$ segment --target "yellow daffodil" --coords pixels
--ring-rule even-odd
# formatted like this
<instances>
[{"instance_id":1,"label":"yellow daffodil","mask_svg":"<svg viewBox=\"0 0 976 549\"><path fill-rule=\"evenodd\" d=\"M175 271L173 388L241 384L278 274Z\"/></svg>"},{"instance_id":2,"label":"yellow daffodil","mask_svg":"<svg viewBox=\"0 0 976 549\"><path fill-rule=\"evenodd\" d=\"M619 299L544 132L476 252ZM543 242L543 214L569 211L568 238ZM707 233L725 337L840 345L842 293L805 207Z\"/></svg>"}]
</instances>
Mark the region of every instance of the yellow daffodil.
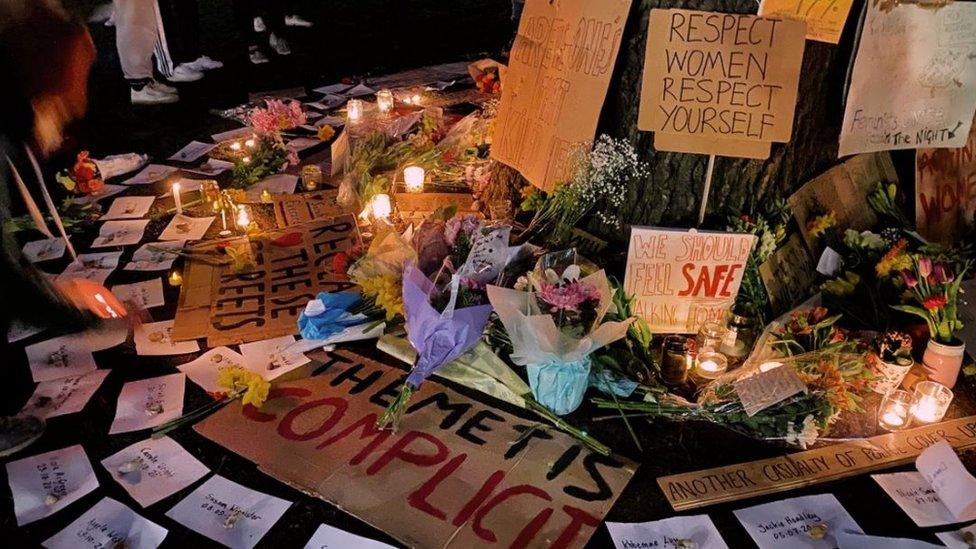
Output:
<instances>
[{"instance_id":1,"label":"yellow daffodil","mask_svg":"<svg viewBox=\"0 0 976 549\"><path fill-rule=\"evenodd\" d=\"M317 136L319 140L323 141L327 141L332 138L335 134L335 130L331 125L326 124L317 129Z\"/></svg>"},{"instance_id":2,"label":"yellow daffodil","mask_svg":"<svg viewBox=\"0 0 976 549\"><path fill-rule=\"evenodd\" d=\"M218 372L217 385L231 393L242 394L242 403L260 407L266 401L270 388L270 383L258 374L239 367L223 368Z\"/></svg>"}]
</instances>

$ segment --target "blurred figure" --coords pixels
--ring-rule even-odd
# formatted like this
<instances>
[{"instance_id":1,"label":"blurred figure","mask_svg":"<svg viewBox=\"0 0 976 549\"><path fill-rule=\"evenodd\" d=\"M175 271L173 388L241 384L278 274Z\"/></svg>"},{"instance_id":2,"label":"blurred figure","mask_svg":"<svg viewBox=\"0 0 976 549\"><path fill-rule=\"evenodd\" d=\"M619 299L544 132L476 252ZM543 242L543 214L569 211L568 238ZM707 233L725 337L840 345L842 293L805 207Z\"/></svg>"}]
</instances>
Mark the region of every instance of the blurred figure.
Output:
<instances>
[{"instance_id":1,"label":"blurred figure","mask_svg":"<svg viewBox=\"0 0 976 549\"><path fill-rule=\"evenodd\" d=\"M36 192L45 193L34 151L46 154L60 146L62 130L67 123L83 115L87 104L87 80L90 66L94 59L94 46L84 26L71 20L65 11L53 0L0 0L0 71L8 78L0 89L0 197L0 219L10 219L12 210L11 194L19 194L42 232L50 233L32 196ZM72 281L54 286L23 257L12 233L0 229L0 341L5 347L9 327L13 319L29 325L67 332L84 329L100 318L126 316L126 309L105 287L90 281ZM0 417L0 458L27 446L42 435L44 421L30 416Z\"/></svg>"},{"instance_id":2,"label":"blurred figure","mask_svg":"<svg viewBox=\"0 0 976 549\"><path fill-rule=\"evenodd\" d=\"M222 68L223 64L201 53L198 0L156 0L158 8L158 38L155 49L156 66L160 73L168 80L175 82L189 82L201 79L205 71Z\"/></svg>"},{"instance_id":3,"label":"blurred figure","mask_svg":"<svg viewBox=\"0 0 976 549\"><path fill-rule=\"evenodd\" d=\"M264 47L264 31L271 31L266 42L279 56L286 56L291 54L290 45L284 36L285 20L280 0L236 0L236 14L240 30L248 45L248 54L251 64L264 64L270 61Z\"/></svg>"},{"instance_id":4,"label":"blurred figure","mask_svg":"<svg viewBox=\"0 0 976 549\"><path fill-rule=\"evenodd\" d=\"M152 58L159 37L158 28L158 13L155 0L114 0L115 13L114 18L116 30L116 44L123 73L130 87L130 99L133 105L148 105L174 103L179 100L178 89L158 82L153 77L153 67Z\"/></svg>"}]
</instances>

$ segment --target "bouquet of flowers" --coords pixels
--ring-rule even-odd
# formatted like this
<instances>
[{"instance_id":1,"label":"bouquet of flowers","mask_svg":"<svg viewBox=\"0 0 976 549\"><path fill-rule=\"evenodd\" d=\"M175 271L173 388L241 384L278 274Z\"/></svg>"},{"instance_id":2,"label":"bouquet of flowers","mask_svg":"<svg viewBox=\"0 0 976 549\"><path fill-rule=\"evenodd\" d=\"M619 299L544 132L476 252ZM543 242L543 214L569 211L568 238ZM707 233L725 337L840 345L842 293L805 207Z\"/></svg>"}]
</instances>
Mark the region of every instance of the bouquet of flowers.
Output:
<instances>
[{"instance_id":1,"label":"bouquet of flowers","mask_svg":"<svg viewBox=\"0 0 976 549\"><path fill-rule=\"evenodd\" d=\"M487 287L488 297L507 333L512 347L511 359L515 364L526 366L530 386L537 401L559 415L569 414L579 406L591 381L591 353L625 336L633 318L618 322L602 322L612 303L612 294L605 274L601 269L584 277L574 252L544 255L535 269L514 290L492 285ZM615 383L600 379L595 384L599 389L611 388ZM632 382L621 388L621 393L629 395L637 384Z\"/></svg>"},{"instance_id":2,"label":"bouquet of flowers","mask_svg":"<svg viewBox=\"0 0 976 549\"><path fill-rule=\"evenodd\" d=\"M408 264L403 275L403 296L408 340L417 354L417 358L397 398L377 421L378 428L392 427L396 431L412 394L435 371L458 358L474 346L480 339L491 312L489 304L455 309L460 281L456 274L452 279L448 303L440 311L432 305L431 299L436 290L434 284L418 268Z\"/></svg>"},{"instance_id":3,"label":"bouquet of flowers","mask_svg":"<svg viewBox=\"0 0 976 549\"><path fill-rule=\"evenodd\" d=\"M491 59L483 59L469 64L468 71L474 81L479 92L487 94L500 94L502 87L502 78L506 69L505 65Z\"/></svg>"},{"instance_id":4,"label":"bouquet of flowers","mask_svg":"<svg viewBox=\"0 0 976 549\"><path fill-rule=\"evenodd\" d=\"M293 100L286 103L277 99L266 100L266 106L262 108L258 107L251 111L249 118L251 126L260 134L277 134L306 124L307 119L300 102Z\"/></svg>"},{"instance_id":5,"label":"bouquet of flowers","mask_svg":"<svg viewBox=\"0 0 976 549\"><path fill-rule=\"evenodd\" d=\"M920 255L912 256L912 267L901 270L901 276L905 286L909 291L909 301L915 301L915 305L901 304L892 306L894 309L921 317L928 325L930 336L939 343L950 344L954 341L954 333L963 327L963 323L958 317L957 301L961 282L968 268L968 264L957 274L953 273L951 266L945 262L935 262L929 257Z\"/></svg>"},{"instance_id":6,"label":"bouquet of flowers","mask_svg":"<svg viewBox=\"0 0 976 549\"><path fill-rule=\"evenodd\" d=\"M839 348L848 346L847 333L835 325L842 315L829 316L828 308L822 307L815 307L792 312L789 321L782 327L771 332L775 340L772 345L783 353L789 355L799 354Z\"/></svg>"},{"instance_id":7,"label":"bouquet of flowers","mask_svg":"<svg viewBox=\"0 0 976 549\"><path fill-rule=\"evenodd\" d=\"M97 165L89 156L89 151L82 151L77 154L75 163L70 169L61 171L56 174L56 179L66 191L78 195L83 195L97 193L104 187L104 183Z\"/></svg>"},{"instance_id":8,"label":"bouquet of flowers","mask_svg":"<svg viewBox=\"0 0 976 549\"><path fill-rule=\"evenodd\" d=\"M416 263L417 255L413 248L396 231L391 231L381 237L377 236L372 242L367 252L350 265L346 273L351 281L360 286L366 307L358 312L372 317L374 312L389 322L405 316L402 288L403 273L408 263ZM343 259L336 259L333 264L349 262L348 256Z\"/></svg>"}]
</instances>

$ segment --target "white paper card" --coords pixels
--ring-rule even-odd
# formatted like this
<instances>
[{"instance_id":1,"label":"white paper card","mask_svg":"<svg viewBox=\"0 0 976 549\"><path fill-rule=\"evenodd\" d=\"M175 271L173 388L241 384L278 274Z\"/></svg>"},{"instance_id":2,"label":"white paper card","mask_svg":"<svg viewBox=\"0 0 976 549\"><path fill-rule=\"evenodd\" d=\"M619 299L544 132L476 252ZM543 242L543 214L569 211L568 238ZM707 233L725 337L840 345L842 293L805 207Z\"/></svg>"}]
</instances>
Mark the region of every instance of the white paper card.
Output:
<instances>
[{"instance_id":1,"label":"white paper card","mask_svg":"<svg viewBox=\"0 0 976 549\"><path fill-rule=\"evenodd\" d=\"M96 370L86 374L65 377L39 383L31 397L19 414L25 415L32 415L46 419L81 411L109 374L110 370Z\"/></svg>"},{"instance_id":2,"label":"white paper card","mask_svg":"<svg viewBox=\"0 0 976 549\"><path fill-rule=\"evenodd\" d=\"M174 320L168 320L140 325L135 331L134 338L138 355L146 356L178 355L199 352L199 346L196 341L172 342L171 335Z\"/></svg>"},{"instance_id":3,"label":"white paper card","mask_svg":"<svg viewBox=\"0 0 976 549\"><path fill-rule=\"evenodd\" d=\"M135 251L130 262L125 265L124 270L135 271L150 271L167 270L171 268L175 260L178 256L174 254L159 251L159 249L178 251L184 247L185 242L180 240L171 241L148 243L141 246Z\"/></svg>"},{"instance_id":4,"label":"white paper card","mask_svg":"<svg viewBox=\"0 0 976 549\"><path fill-rule=\"evenodd\" d=\"M220 143L227 141L238 139L247 138L254 135L254 130L248 126L243 127L210 135L215 142Z\"/></svg>"},{"instance_id":5,"label":"white paper card","mask_svg":"<svg viewBox=\"0 0 976 549\"><path fill-rule=\"evenodd\" d=\"M107 182L98 193L93 194L89 194L72 199L73 203L83 205L96 203L126 191L128 187L124 185L108 184Z\"/></svg>"},{"instance_id":6,"label":"white paper card","mask_svg":"<svg viewBox=\"0 0 976 549\"><path fill-rule=\"evenodd\" d=\"M976 478L968 472L951 445L946 440L942 440L930 446L921 453L916 460L916 468L929 483L942 502L959 522L967 521L976 519Z\"/></svg>"},{"instance_id":7,"label":"white paper card","mask_svg":"<svg viewBox=\"0 0 976 549\"><path fill-rule=\"evenodd\" d=\"M155 200L154 196L126 196L115 199L106 213L102 216L101 220L124 219L135 219L143 217L148 214Z\"/></svg>"},{"instance_id":8,"label":"white paper card","mask_svg":"<svg viewBox=\"0 0 976 549\"><path fill-rule=\"evenodd\" d=\"M160 438L151 438L135 443L100 462L115 481L119 483L140 506L147 507L189 486L209 473L209 469L171 438L165 436Z\"/></svg>"},{"instance_id":9,"label":"white paper card","mask_svg":"<svg viewBox=\"0 0 976 549\"><path fill-rule=\"evenodd\" d=\"M177 241L198 240L203 239L208 229L215 219L215 217L208 217L196 218L181 214L174 216L170 222L160 235L159 239L166 241L179 240Z\"/></svg>"},{"instance_id":10,"label":"white paper card","mask_svg":"<svg viewBox=\"0 0 976 549\"><path fill-rule=\"evenodd\" d=\"M889 549L941 549L941 546L914 539L902 538L894 538L859 534L843 532L839 532L836 537L839 545L839 549L876 549L880 548Z\"/></svg>"},{"instance_id":11,"label":"white paper card","mask_svg":"<svg viewBox=\"0 0 976 549\"><path fill-rule=\"evenodd\" d=\"M271 195L288 194L294 194L298 181L298 176L289 174L276 174L262 180L255 184L246 191L247 199L252 202L260 202L262 191L267 190Z\"/></svg>"},{"instance_id":12,"label":"white paper card","mask_svg":"<svg viewBox=\"0 0 976 549\"><path fill-rule=\"evenodd\" d=\"M142 239L149 220L136 219L138 220L122 220L108 221L102 224L99 232L99 236L95 238L91 246L93 248L98 248L130 245L138 243Z\"/></svg>"},{"instance_id":13,"label":"white paper card","mask_svg":"<svg viewBox=\"0 0 976 549\"><path fill-rule=\"evenodd\" d=\"M165 304L162 281L160 278L150 280L132 284L116 285L111 288L112 292L122 303L131 302L144 309L161 306Z\"/></svg>"},{"instance_id":14,"label":"white paper card","mask_svg":"<svg viewBox=\"0 0 976 549\"><path fill-rule=\"evenodd\" d=\"M839 271L843 264L842 256L830 247L828 246L823 251L816 267L817 272L826 276L833 276Z\"/></svg>"},{"instance_id":15,"label":"white paper card","mask_svg":"<svg viewBox=\"0 0 976 549\"><path fill-rule=\"evenodd\" d=\"M886 10L879 2L869 2L854 63L840 138L839 155L895 149L963 147L967 141L976 103L976 3L955 2L936 10L909 4Z\"/></svg>"},{"instance_id":16,"label":"white paper card","mask_svg":"<svg viewBox=\"0 0 976 549\"><path fill-rule=\"evenodd\" d=\"M283 336L276 338L242 344L239 347L247 369L260 375L270 381L311 361L305 355L289 349L295 342L294 336Z\"/></svg>"},{"instance_id":17,"label":"white paper card","mask_svg":"<svg viewBox=\"0 0 976 549\"><path fill-rule=\"evenodd\" d=\"M124 185L142 185L154 183L162 180L176 172L179 168L157 164L149 164L134 176L120 183Z\"/></svg>"},{"instance_id":18,"label":"white paper card","mask_svg":"<svg viewBox=\"0 0 976 549\"><path fill-rule=\"evenodd\" d=\"M252 490L218 475L214 475L165 514L173 520L207 537L234 549L252 549L281 517L291 504L287 501Z\"/></svg>"},{"instance_id":19,"label":"white paper card","mask_svg":"<svg viewBox=\"0 0 976 549\"><path fill-rule=\"evenodd\" d=\"M206 143L194 140L168 158L169 160L183 162L193 162L210 152L217 145L213 143Z\"/></svg>"},{"instance_id":20,"label":"white paper card","mask_svg":"<svg viewBox=\"0 0 976 549\"><path fill-rule=\"evenodd\" d=\"M679 516L651 522L639 523L620 523L606 522L607 527L617 549L653 548L668 549L676 549L680 540L691 540L698 549L727 549L728 547L708 515L695 515L693 516Z\"/></svg>"},{"instance_id":21,"label":"white paper card","mask_svg":"<svg viewBox=\"0 0 976 549\"><path fill-rule=\"evenodd\" d=\"M345 548L356 549L385 549L394 547L387 544L356 535L322 523L306 544L304 549L341 549Z\"/></svg>"},{"instance_id":22,"label":"white paper card","mask_svg":"<svg viewBox=\"0 0 976 549\"><path fill-rule=\"evenodd\" d=\"M83 254L79 254L76 261L69 264L61 274L56 277L56 280L60 281L68 279L85 279L94 281L103 284L118 265L122 252L107 252Z\"/></svg>"},{"instance_id":23,"label":"white paper card","mask_svg":"<svg viewBox=\"0 0 976 549\"><path fill-rule=\"evenodd\" d=\"M317 138L299 137L293 139L286 144L286 148L290 151L294 152L297 154L303 151L321 144L321 140Z\"/></svg>"},{"instance_id":24,"label":"white paper card","mask_svg":"<svg viewBox=\"0 0 976 549\"><path fill-rule=\"evenodd\" d=\"M920 527L928 527L955 523L959 522L942 502L927 480L919 472L899 472L890 474L877 474L871 476L902 510Z\"/></svg>"},{"instance_id":25,"label":"white paper card","mask_svg":"<svg viewBox=\"0 0 976 549\"><path fill-rule=\"evenodd\" d=\"M234 167L232 162L212 158L193 168L183 168L183 171L193 174L208 176L215 176Z\"/></svg>"},{"instance_id":26,"label":"white paper card","mask_svg":"<svg viewBox=\"0 0 976 549\"><path fill-rule=\"evenodd\" d=\"M50 516L91 492L99 486L86 453L81 445L72 446L7 463L6 467L8 480L13 497L16 519L19 526Z\"/></svg>"},{"instance_id":27,"label":"white paper card","mask_svg":"<svg viewBox=\"0 0 976 549\"><path fill-rule=\"evenodd\" d=\"M313 89L313 91L322 94L340 94L348 90L353 86L349 84L337 83L336 84L328 85Z\"/></svg>"},{"instance_id":28,"label":"white paper card","mask_svg":"<svg viewBox=\"0 0 976 549\"><path fill-rule=\"evenodd\" d=\"M219 347L209 350L196 359L190 362L176 367L192 381L198 385L205 391L209 393L223 392L227 389L217 386L217 378L220 371L226 368L239 367L245 368L245 361L242 355L226 347Z\"/></svg>"},{"instance_id":29,"label":"white paper card","mask_svg":"<svg viewBox=\"0 0 976 549\"><path fill-rule=\"evenodd\" d=\"M97 368L91 349L84 340L70 335L54 338L27 346L25 350L31 371L33 380L37 382L47 381L69 376L83 375Z\"/></svg>"},{"instance_id":30,"label":"white paper card","mask_svg":"<svg viewBox=\"0 0 976 549\"><path fill-rule=\"evenodd\" d=\"M833 495L829 494L821 494L787 499L738 510L734 514L760 549L774 548L779 549L833 549L836 545L836 533L845 531L861 533L861 529ZM825 525L827 529L825 535L820 539L815 539L807 532L820 525Z\"/></svg>"},{"instance_id":31,"label":"white paper card","mask_svg":"<svg viewBox=\"0 0 976 549\"><path fill-rule=\"evenodd\" d=\"M359 84L354 87L342 93L347 97L352 98L374 94L375 92L373 89L363 84Z\"/></svg>"},{"instance_id":32,"label":"white paper card","mask_svg":"<svg viewBox=\"0 0 976 549\"><path fill-rule=\"evenodd\" d=\"M45 239L29 242L24 245L22 249L23 256L31 262L35 263L59 258L63 256L66 249L66 245L64 239L58 238Z\"/></svg>"},{"instance_id":33,"label":"white paper card","mask_svg":"<svg viewBox=\"0 0 976 549\"><path fill-rule=\"evenodd\" d=\"M76 549L80 548L99 549L111 549L124 547L126 549L154 549L160 545L168 533L166 529L139 515L123 504L113 499L106 497L70 524L60 532L43 543L43 547L50 549Z\"/></svg>"},{"instance_id":34,"label":"white paper card","mask_svg":"<svg viewBox=\"0 0 976 549\"><path fill-rule=\"evenodd\" d=\"M955 531L936 533L936 535L945 546L951 549L971 549L972 545L967 539L976 539L976 525L972 525Z\"/></svg>"},{"instance_id":35,"label":"white paper card","mask_svg":"<svg viewBox=\"0 0 976 549\"><path fill-rule=\"evenodd\" d=\"M185 375L181 373L173 374L126 383L120 392L115 415L109 434L114 434L152 428L182 416L185 381Z\"/></svg>"}]
</instances>

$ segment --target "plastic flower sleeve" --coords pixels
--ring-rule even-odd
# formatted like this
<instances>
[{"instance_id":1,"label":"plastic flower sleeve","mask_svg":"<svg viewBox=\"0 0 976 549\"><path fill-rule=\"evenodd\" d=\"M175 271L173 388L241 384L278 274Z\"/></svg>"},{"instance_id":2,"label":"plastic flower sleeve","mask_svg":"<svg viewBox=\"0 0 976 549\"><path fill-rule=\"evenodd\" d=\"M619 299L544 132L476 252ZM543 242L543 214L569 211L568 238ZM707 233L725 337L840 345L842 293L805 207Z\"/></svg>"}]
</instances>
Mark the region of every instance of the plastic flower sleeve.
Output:
<instances>
[{"instance_id":1,"label":"plastic flower sleeve","mask_svg":"<svg viewBox=\"0 0 976 549\"><path fill-rule=\"evenodd\" d=\"M504 269L511 254L508 244L511 231L510 225L496 227L479 230L478 235L465 262L458 271L459 276L484 284L496 282Z\"/></svg>"}]
</instances>

